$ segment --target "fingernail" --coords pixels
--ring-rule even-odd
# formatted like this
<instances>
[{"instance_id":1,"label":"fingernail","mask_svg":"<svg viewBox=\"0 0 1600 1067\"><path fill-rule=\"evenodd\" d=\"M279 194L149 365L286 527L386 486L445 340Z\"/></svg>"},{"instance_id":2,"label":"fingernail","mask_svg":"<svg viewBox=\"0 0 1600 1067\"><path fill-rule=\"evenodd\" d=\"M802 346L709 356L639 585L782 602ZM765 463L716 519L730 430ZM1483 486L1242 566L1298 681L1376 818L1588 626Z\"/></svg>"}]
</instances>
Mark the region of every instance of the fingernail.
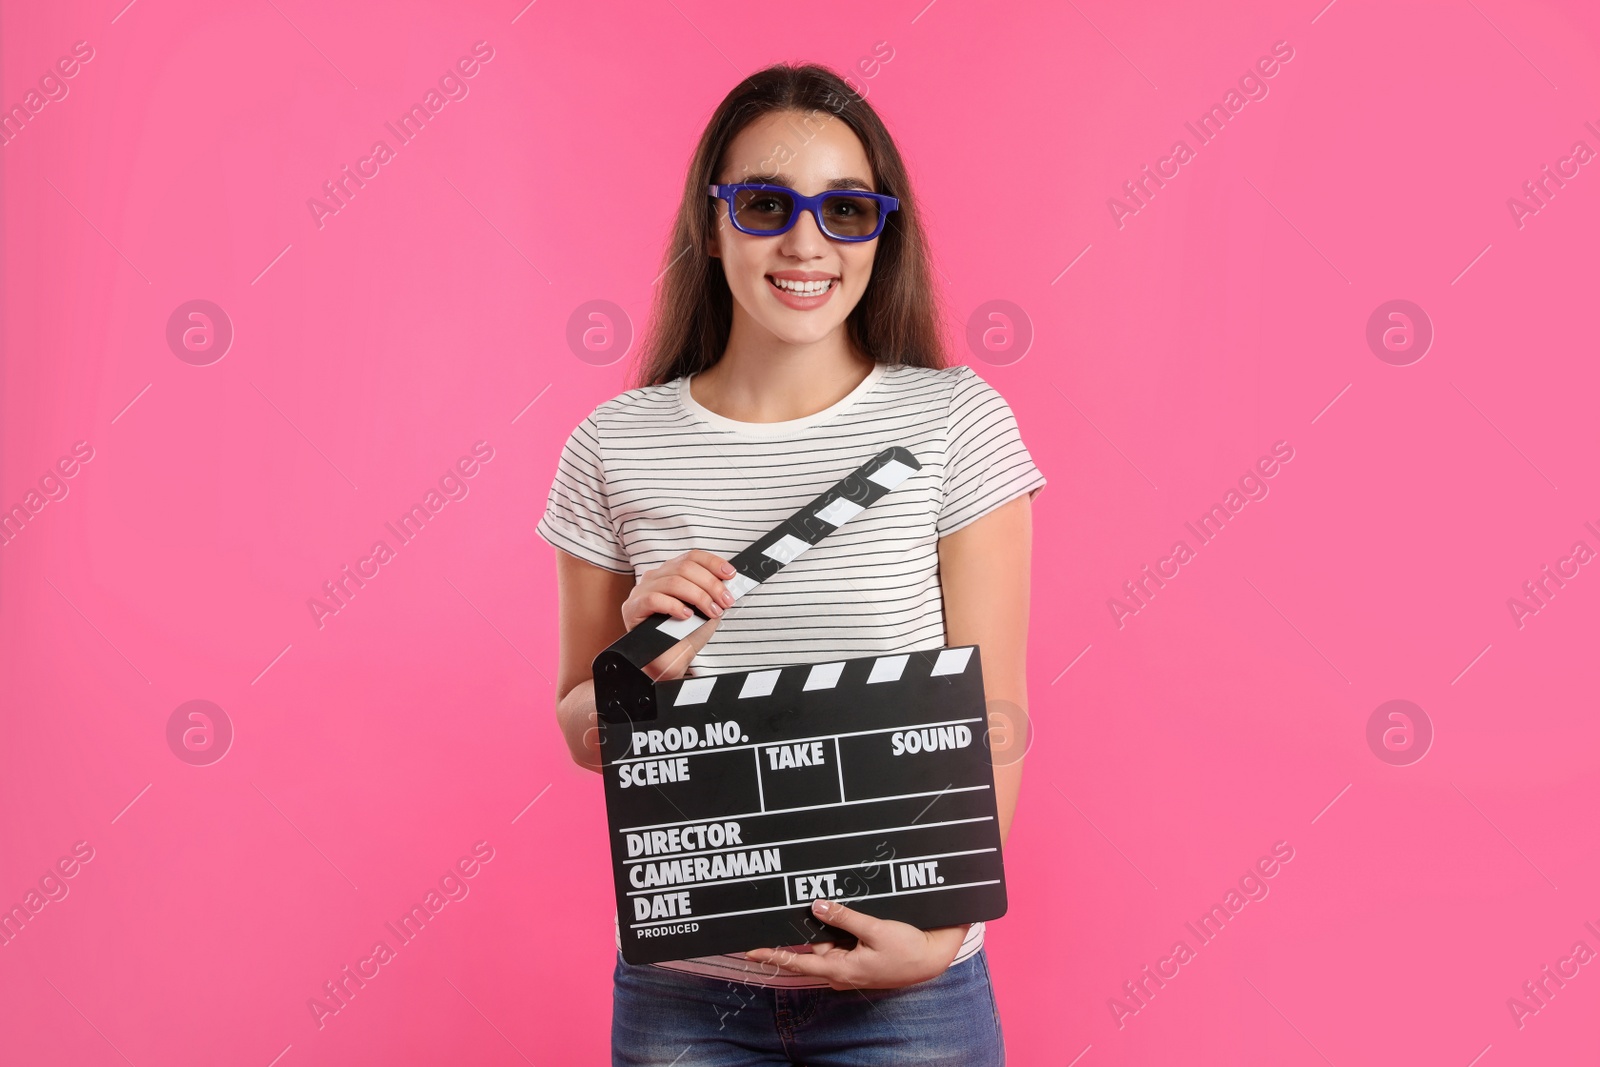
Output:
<instances>
[{"instance_id":1,"label":"fingernail","mask_svg":"<svg viewBox=\"0 0 1600 1067\"><path fill-rule=\"evenodd\" d=\"M828 911L830 906L829 903L823 900L815 900L812 906L814 912L825 915Z\"/></svg>"},{"instance_id":2,"label":"fingernail","mask_svg":"<svg viewBox=\"0 0 1600 1067\"><path fill-rule=\"evenodd\" d=\"M713 603L711 606L712 615L719 616L724 612L720 605Z\"/></svg>"},{"instance_id":3,"label":"fingernail","mask_svg":"<svg viewBox=\"0 0 1600 1067\"><path fill-rule=\"evenodd\" d=\"M730 564L723 564L721 569L723 574L730 576L735 573L735 568Z\"/></svg>"}]
</instances>

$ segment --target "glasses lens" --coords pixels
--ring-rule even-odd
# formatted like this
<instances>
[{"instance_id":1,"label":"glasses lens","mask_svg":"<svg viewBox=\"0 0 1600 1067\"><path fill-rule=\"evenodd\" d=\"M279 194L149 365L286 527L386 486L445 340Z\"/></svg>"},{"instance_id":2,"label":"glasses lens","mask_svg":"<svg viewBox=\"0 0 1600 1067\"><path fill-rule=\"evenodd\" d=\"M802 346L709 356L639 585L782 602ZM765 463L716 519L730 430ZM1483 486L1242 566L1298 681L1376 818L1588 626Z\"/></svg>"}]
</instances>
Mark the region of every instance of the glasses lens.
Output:
<instances>
[{"instance_id":1,"label":"glasses lens","mask_svg":"<svg viewBox=\"0 0 1600 1067\"><path fill-rule=\"evenodd\" d=\"M744 230L759 232L775 232L784 228L794 211L793 197L784 192L771 189L744 189L736 192L734 198L735 219Z\"/></svg>"},{"instance_id":2,"label":"glasses lens","mask_svg":"<svg viewBox=\"0 0 1600 1067\"><path fill-rule=\"evenodd\" d=\"M822 207L825 224L824 229L830 234L841 237L864 237L873 233L879 225L879 204L870 198L845 194L836 194L825 197Z\"/></svg>"}]
</instances>

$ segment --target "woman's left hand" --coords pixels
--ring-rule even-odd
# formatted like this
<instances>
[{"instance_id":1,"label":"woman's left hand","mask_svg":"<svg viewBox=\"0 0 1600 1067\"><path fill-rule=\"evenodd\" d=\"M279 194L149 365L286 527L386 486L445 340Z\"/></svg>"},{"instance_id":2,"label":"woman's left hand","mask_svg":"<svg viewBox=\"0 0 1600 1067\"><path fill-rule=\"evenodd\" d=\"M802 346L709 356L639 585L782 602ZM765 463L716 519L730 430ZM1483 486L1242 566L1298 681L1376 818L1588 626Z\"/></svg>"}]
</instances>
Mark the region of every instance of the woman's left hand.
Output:
<instances>
[{"instance_id":1,"label":"woman's left hand","mask_svg":"<svg viewBox=\"0 0 1600 1067\"><path fill-rule=\"evenodd\" d=\"M859 942L853 949L842 949L829 942L815 942L810 953L784 948L757 949L746 953L748 960L771 964L788 973L813 976L827 980L832 989L897 988L932 979L943 973L951 964L969 928L965 925L925 931L903 922L876 918L832 901L817 900L812 909L817 918L855 935Z\"/></svg>"}]
</instances>

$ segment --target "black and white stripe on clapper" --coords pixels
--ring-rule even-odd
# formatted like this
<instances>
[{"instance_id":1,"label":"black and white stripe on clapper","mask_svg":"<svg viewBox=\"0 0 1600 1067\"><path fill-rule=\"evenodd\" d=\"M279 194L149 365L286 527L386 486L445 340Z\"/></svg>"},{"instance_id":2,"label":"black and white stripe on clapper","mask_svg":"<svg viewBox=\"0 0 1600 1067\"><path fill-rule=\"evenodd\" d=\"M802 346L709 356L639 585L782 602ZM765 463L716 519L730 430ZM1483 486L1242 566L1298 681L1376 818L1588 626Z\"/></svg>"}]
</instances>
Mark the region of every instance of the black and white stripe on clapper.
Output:
<instances>
[{"instance_id":1,"label":"black and white stripe on clapper","mask_svg":"<svg viewBox=\"0 0 1600 1067\"><path fill-rule=\"evenodd\" d=\"M685 620L653 614L593 661L606 803L623 958L634 964L828 939L846 945L851 937L814 919L808 902L824 897L925 929L998 918L1007 907L979 647L972 645L653 681L641 669L708 620L697 613ZM726 584L737 599L921 469L909 450L891 446L730 560L738 573Z\"/></svg>"},{"instance_id":2,"label":"black and white stripe on clapper","mask_svg":"<svg viewBox=\"0 0 1600 1067\"><path fill-rule=\"evenodd\" d=\"M844 478L730 560L737 573L724 584L735 601L894 489L922 466L904 446L890 446ZM691 617L681 620L661 612L641 622L594 659L593 666L599 716L606 722L638 721L654 717L655 703L643 668L709 620L691 606Z\"/></svg>"},{"instance_id":3,"label":"black and white stripe on clapper","mask_svg":"<svg viewBox=\"0 0 1600 1067\"><path fill-rule=\"evenodd\" d=\"M702 704L732 712L739 701L773 694L782 679L803 693L837 688L846 665L864 664L867 670L859 680L864 685L901 681L908 678L907 667L913 658L910 653L843 661L800 665L732 674L685 678L661 685L669 707ZM971 660L975 645L918 654L918 664L910 670L913 675L920 669L929 677L963 673Z\"/></svg>"}]
</instances>

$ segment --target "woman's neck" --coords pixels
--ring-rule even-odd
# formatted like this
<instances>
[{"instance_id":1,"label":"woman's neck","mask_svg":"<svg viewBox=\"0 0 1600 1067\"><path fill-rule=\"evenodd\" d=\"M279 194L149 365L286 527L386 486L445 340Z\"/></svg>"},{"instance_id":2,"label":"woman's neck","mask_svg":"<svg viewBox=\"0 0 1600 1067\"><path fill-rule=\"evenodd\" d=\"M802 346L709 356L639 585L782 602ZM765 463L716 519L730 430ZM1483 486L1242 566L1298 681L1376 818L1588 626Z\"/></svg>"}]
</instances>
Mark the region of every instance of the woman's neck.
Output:
<instances>
[{"instance_id":1,"label":"woman's neck","mask_svg":"<svg viewBox=\"0 0 1600 1067\"><path fill-rule=\"evenodd\" d=\"M856 350L847 340L821 342L807 347L777 343L764 348L737 344L733 338L719 363L693 376L689 385L694 399L712 412L735 421L759 423L788 421L805 417L830 407L853 391L873 369L874 361Z\"/></svg>"}]
</instances>

